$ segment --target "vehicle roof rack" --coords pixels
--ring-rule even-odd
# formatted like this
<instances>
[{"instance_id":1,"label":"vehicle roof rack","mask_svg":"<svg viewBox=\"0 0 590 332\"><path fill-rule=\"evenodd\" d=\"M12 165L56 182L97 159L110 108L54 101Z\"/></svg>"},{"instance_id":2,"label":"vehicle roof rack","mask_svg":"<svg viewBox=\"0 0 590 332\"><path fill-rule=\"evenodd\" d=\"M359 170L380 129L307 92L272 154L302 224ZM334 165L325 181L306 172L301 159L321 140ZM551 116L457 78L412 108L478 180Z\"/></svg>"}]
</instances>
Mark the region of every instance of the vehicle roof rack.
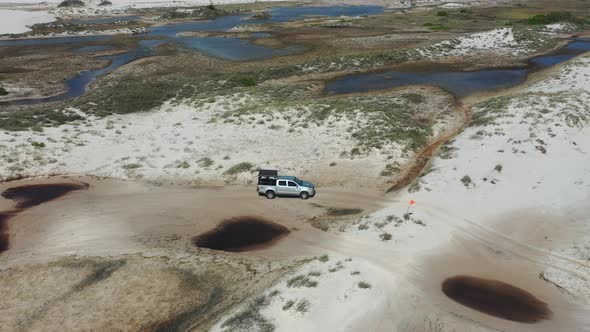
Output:
<instances>
[{"instance_id":1,"label":"vehicle roof rack","mask_svg":"<svg viewBox=\"0 0 590 332\"><path fill-rule=\"evenodd\" d=\"M276 170L259 170L259 172L258 176L261 177L277 177L278 175L278 171Z\"/></svg>"}]
</instances>

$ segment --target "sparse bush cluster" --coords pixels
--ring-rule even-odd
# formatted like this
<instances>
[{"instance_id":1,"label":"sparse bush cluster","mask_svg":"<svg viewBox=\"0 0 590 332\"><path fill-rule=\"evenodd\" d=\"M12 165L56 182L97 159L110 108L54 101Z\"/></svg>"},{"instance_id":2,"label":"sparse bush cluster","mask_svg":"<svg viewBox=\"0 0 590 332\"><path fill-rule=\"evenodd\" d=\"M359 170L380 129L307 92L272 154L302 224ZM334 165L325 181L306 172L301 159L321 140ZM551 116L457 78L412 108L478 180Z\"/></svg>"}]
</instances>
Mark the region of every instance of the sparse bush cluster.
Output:
<instances>
[{"instance_id":1,"label":"sparse bush cluster","mask_svg":"<svg viewBox=\"0 0 590 332\"><path fill-rule=\"evenodd\" d=\"M318 282L313 280L308 276L300 275L297 276L287 281L287 286L290 287L298 288L303 287L307 287L309 288L318 286Z\"/></svg>"},{"instance_id":2,"label":"sparse bush cluster","mask_svg":"<svg viewBox=\"0 0 590 332\"><path fill-rule=\"evenodd\" d=\"M380 239L383 241L387 241L391 240L392 236L391 234L387 233L383 233L379 235Z\"/></svg>"},{"instance_id":3,"label":"sparse bush cluster","mask_svg":"<svg viewBox=\"0 0 590 332\"><path fill-rule=\"evenodd\" d=\"M452 29L449 27L441 24L429 23L425 23L424 26L425 27L430 30L433 31L446 31Z\"/></svg>"},{"instance_id":4,"label":"sparse bush cluster","mask_svg":"<svg viewBox=\"0 0 590 332\"><path fill-rule=\"evenodd\" d=\"M223 322L222 327L227 329L230 331L239 331L249 329L253 329L257 331L270 332L275 331L275 326L264 317L260 312L264 308L269 306L272 300L280 292L274 291L267 295L259 296L249 303L240 311Z\"/></svg>"},{"instance_id":5,"label":"sparse bush cluster","mask_svg":"<svg viewBox=\"0 0 590 332\"><path fill-rule=\"evenodd\" d=\"M178 8L174 8L168 11L168 12L161 16L161 19L169 20L191 18L211 18L229 15L242 13L246 11L246 8L242 8L238 6L222 6L218 7L212 4L206 6L202 6L189 10L185 10L181 8L183 10L178 10Z\"/></svg>"},{"instance_id":6,"label":"sparse bush cluster","mask_svg":"<svg viewBox=\"0 0 590 332\"><path fill-rule=\"evenodd\" d=\"M242 86L251 87L251 86L255 86L257 85L257 81L256 77L250 76L246 76L241 78L240 77L239 81Z\"/></svg>"},{"instance_id":7,"label":"sparse bush cluster","mask_svg":"<svg viewBox=\"0 0 590 332\"><path fill-rule=\"evenodd\" d=\"M329 261L329 256L325 254L323 255L318 258L317 259L321 262L325 263Z\"/></svg>"},{"instance_id":8,"label":"sparse bush cluster","mask_svg":"<svg viewBox=\"0 0 590 332\"><path fill-rule=\"evenodd\" d=\"M225 175L235 175L240 173L247 172L251 171L253 169L254 165L248 162L242 162L231 167L224 172Z\"/></svg>"},{"instance_id":9,"label":"sparse bush cluster","mask_svg":"<svg viewBox=\"0 0 590 332\"><path fill-rule=\"evenodd\" d=\"M358 287L362 289L368 289L372 287L369 283L361 281L361 282L358 283Z\"/></svg>"},{"instance_id":10,"label":"sparse bush cluster","mask_svg":"<svg viewBox=\"0 0 590 332\"><path fill-rule=\"evenodd\" d=\"M395 164L387 164L384 169L380 174L380 176L384 177L388 177L393 175L397 173L401 170L400 167Z\"/></svg>"},{"instance_id":11,"label":"sparse bush cluster","mask_svg":"<svg viewBox=\"0 0 590 332\"><path fill-rule=\"evenodd\" d=\"M142 167L142 165L138 163L129 163L131 164L126 164L122 166L123 169L128 170L132 170L137 169Z\"/></svg>"},{"instance_id":12,"label":"sparse bush cluster","mask_svg":"<svg viewBox=\"0 0 590 332\"><path fill-rule=\"evenodd\" d=\"M214 161L210 158L208 156L197 161L198 165L203 168L207 168L211 167L214 163Z\"/></svg>"},{"instance_id":13,"label":"sparse bush cluster","mask_svg":"<svg viewBox=\"0 0 590 332\"><path fill-rule=\"evenodd\" d=\"M46 145L46 144L42 142L33 141L29 144L34 147L40 149L45 147Z\"/></svg>"},{"instance_id":14,"label":"sparse bush cluster","mask_svg":"<svg viewBox=\"0 0 590 332\"><path fill-rule=\"evenodd\" d=\"M469 175L466 175L461 178L461 181L465 187L469 188L472 184L472 180Z\"/></svg>"},{"instance_id":15,"label":"sparse bush cluster","mask_svg":"<svg viewBox=\"0 0 590 332\"><path fill-rule=\"evenodd\" d=\"M14 131L25 130L34 126L54 126L69 122L83 119L83 117L76 113L65 110L45 109L30 109L28 110L19 110L18 112L10 111L0 111L0 128L7 130Z\"/></svg>"},{"instance_id":16,"label":"sparse bush cluster","mask_svg":"<svg viewBox=\"0 0 590 332\"><path fill-rule=\"evenodd\" d=\"M85 5L83 1L79 0L64 0L57 6L60 7L82 7Z\"/></svg>"},{"instance_id":17,"label":"sparse bush cluster","mask_svg":"<svg viewBox=\"0 0 590 332\"><path fill-rule=\"evenodd\" d=\"M526 23L530 25L544 25L557 23L562 22L567 22L579 24L584 24L588 23L587 20L580 19L575 17L571 12L565 11L554 11L556 12L551 12L545 15L543 14L536 15L528 19Z\"/></svg>"}]
</instances>

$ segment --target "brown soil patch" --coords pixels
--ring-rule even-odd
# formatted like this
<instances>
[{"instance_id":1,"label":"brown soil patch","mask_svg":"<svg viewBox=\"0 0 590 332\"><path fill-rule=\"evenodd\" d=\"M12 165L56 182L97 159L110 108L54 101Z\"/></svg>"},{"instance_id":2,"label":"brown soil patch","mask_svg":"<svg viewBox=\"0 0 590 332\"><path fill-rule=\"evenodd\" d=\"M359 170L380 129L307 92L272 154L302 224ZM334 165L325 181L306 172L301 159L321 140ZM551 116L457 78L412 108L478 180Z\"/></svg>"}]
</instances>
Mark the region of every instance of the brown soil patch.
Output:
<instances>
[{"instance_id":1,"label":"brown soil patch","mask_svg":"<svg viewBox=\"0 0 590 332\"><path fill-rule=\"evenodd\" d=\"M245 216L224 220L215 228L193 238L193 244L198 247L233 252L239 252L260 249L273 244L278 240L290 233L287 228L279 224L255 217L249 217Z\"/></svg>"},{"instance_id":2,"label":"brown soil patch","mask_svg":"<svg viewBox=\"0 0 590 332\"><path fill-rule=\"evenodd\" d=\"M551 319L552 313L546 303L540 300L528 292L524 290L500 281L469 276L455 276L445 280L442 285L442 290L445 295L457 302L474 310L503 319L524 323L535 323L541 320Z\"/></svg>"},{"instance_id":3,"label":"brown soil patch","mask_svg":"<svg viewBox=\"0 0 590 332\"><path fill-rule=\"evenodd\" d=\"M52 200L63 196L72 191L89 188L89 184L85 183L58 183L54 184L41 184L18 186L7 189L0 194L4 198L14 200L16 209L5 212L0 212L0 253L8 249L9 247L8 221L18 213L26 209Z\"/></svg>"},{"instance_id":4,"label":"brown soil patch","mask_svg":"<svg viewBox=\"0 0 590 332\"><path fill-rule=\"evenodd\" d=\"M9 188L1 193L2 197L15 201L17 209L23 209L38 205L63 196L72 191L84 189L87 189L89 185L85 183L80 184L68 183L58 183L54 184L42 184L28 185Z\"/></svg>"},{"instance_id":5,"label":"brown soil patch","mask_svg":"<svg viewBox=\"0 0 590 332\"><path fill-rule=\"evenodd\" d=\"M0 213L0 252L7 250L9 246L9 241L8 228L7 224L9 219L13 217L16 214L13 212L4 212Z\"/></svg>"}]
</instances>

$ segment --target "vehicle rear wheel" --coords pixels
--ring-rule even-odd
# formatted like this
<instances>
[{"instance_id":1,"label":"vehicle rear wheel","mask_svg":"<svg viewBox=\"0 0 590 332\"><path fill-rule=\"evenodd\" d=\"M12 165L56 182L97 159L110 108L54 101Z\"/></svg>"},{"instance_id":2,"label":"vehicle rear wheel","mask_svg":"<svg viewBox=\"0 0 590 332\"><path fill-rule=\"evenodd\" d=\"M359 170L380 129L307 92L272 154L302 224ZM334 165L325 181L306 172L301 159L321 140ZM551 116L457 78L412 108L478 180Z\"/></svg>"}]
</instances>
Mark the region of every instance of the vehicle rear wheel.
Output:
<instances>
[{"instance_id":1,"label":"vehicle rear wheel","mask_svg":"<svg viewBox=\"0 0 590 332\"><path fill-rule=\"evenodd\" d=\"M301 192L300 195L301 199L305 200L309 198L309 193L305 192Z\"/></svg>"},{"instance_id":2,"label":"vehicle rear wheel","mask_svg":"<svg viewBox=\"0 0 590 332\"><path fill-rule=\"evenodd\" d=\"M268 192L267 190L265 197L266 195L267 199L273 199L277 196L276 195L273 191L269 190Z\"/></svg>"}]
</instances>

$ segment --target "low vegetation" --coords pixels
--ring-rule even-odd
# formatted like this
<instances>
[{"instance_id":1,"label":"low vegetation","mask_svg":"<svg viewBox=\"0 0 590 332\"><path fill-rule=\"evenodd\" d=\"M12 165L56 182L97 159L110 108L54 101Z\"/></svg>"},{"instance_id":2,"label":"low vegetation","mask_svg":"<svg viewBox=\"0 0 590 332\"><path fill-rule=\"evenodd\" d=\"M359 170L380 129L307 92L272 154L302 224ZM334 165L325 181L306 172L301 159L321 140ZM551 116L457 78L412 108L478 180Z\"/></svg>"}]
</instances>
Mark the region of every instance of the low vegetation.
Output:
<instances>
[{"instance_id":1,"label":"low vegetation","mask_svg":"<svg viewBox=\"0 0 590 332\"><path fill-rule=\"evenodd\" d=\"M292 300L288 300L282 308L284 311L289 310L295 303L296 302Z\"/></svg>"},{"instance_id":2,"label":"low vegetation","mask_svg":"<svg viewBox=\"0 0 590 332\"><path fill-rule=\"evenodd\" d=\"M214 163L214 161L210 158L208 156L197 161L198 165L203 168L207 168L211 167Z\"/></svg>"},{"instance_id":3,"label":"low vegetation","mask_svg":"<svg viewBox=\"0 0 590 332\"><path fill-rule=\"evenodd\" d=\"M461 178L461 181L465 187L469 188L472 185L472 181L469 175L466 175Z\"/></svg>"},{"instance_id":4,"label":"low vegetation","mask_svg":"<svg viewBox=\"0 0 590 332\"><path fill-rule=\"evenodd\" d=\"M326 213L330 216L341 216L354 215L362 213L363 211L362 209L352 208L328 208Z\"/></svg>"},{"instance_id":5,"label":"low vegetation","mask_svg":"<svg viewBox=\"0 0 590 332\"><path fill-rule=\"evenodd\" d=\"M526 20L526 23L530 25L544 25L558 23L562 22L566 22L578 24L586 24L590 23L587 19L583 19L575 17L571 12L565 11L554 11L556 12L551 12L547 14L541 14L535 15L530 18Z\"/></svg>"},{"instance_id":6,"label":"low vegetation","mask_svg":"<svg viewBox=\"0 0 590 332\"><path fill-rule=\"evenodd\" d=\"M175 8L168 11L168 12L161 16L161 19L170 20L182 19L195 18L211 18L241 13L246 11L246 8L242 8L235 6L220 6L218 7L212 4L208 5L199 7L193 9Z\"/></svg>"},{"instance_id":7,"label":"low vegetation","mask_svg":"<svg viewBox=\"0 0 590 332\"><path fill-rule=\"evenodd\" d=\"M83 1L79 0L65 0L60 3L59 3L58 7L82 7L85 5Z\"/></svg>"},{"instance_id":8,"label":"low vegetation","mask_svg":"<svg viewBox=\"0 0 590 332\"><path fill-rule=\"evenodd\" d=\"M45 147L46 145L46 144L42 142L33 141L29 144L34 147L40 149Z\"/></svg>"},{"instance_id":9,"label":"low vegetation","mask_svg":"<svg viewBox=\"0 0 590 332\"><path fill-rule=\"evenodd\" d=\"M383 233L379 235L379 238L383 241L388 241L392 239L392 235L388 233Z\"/></svg>"},{"instance_id":10,"label":"low vegetation","mask_svg":"<svg viewBox=\"0 0 590 332\"><path fill-rule=\"evenodd\" d=\"M260 312L264 308L268 307L275 296L278 295L278 291L274 291L267 295L259 296L249 303L237 313L232 316L222 323L222 327L226 332L241 331L248 329L252 329L263 332L271 332L275 330L275 326L264 317Z\"/></svg>"},{"instance_id":11,"label":"low vegetation","mask_svg":"<svg viewBox=\"0 0 590 332\"><path fill-rule=\"evenodd\" d=\"M311 306L310 302L307 300L303 299L298 302L295 308L296 311L301 313L305 313L308 312Z\"/></svg>"},{"instance_id":12,"label":"low vegetation","mask_svg":"<svg viewBox=\"0 0 590 332\"><path fill-rule=\"evenodd\" d=\"M451 28L445 25L441 24L429 23L425 23L424 26L425 27L430 30L433 31L446 31L451 29Z\"/></svg>"},{"instance_id":13,"label":"low vegetation","mask_svg":"<svg viewBox=\"0 0 590 332\"><path fill-rule=\"evenodd\" d=\"M321 262L325 263L329 261L329 256L325 254L321 256L317 259Z\"/></svg>"},{"instance_id":14,"label":"low vegetation","mask_svg":"<svg viewBox=\"0 0 590 332\"><path fill-rule=\"evenodd\" d=\"M362 289L368 289L372 287L369 283L362 281L358 283L358 287Z\"/></svg>"},{"instance_id":15,"label":"low vegetation","mask_svg":"<svg viewBox=\"0 0 590 332\"><path fill-rule=\"evenodd\" d=\"M313 280L307 276L301 275L297 276L287 281L287 286L290 287L298 288L303 287L307 287L309 288L318 286L318 282Z\"/></svg>"},{"instance_id":16,"label":"low vegetation","mask_svg":"<svg viewBox=\"0 0 590 332\"><path fill-rule=\"evenodd\" d=\"M254 165L248 162L242 162L231 167L224 172L225 175L235 175L240 173L247 172L251 171L253 169Z\"/></svg>"}]
</instances>

